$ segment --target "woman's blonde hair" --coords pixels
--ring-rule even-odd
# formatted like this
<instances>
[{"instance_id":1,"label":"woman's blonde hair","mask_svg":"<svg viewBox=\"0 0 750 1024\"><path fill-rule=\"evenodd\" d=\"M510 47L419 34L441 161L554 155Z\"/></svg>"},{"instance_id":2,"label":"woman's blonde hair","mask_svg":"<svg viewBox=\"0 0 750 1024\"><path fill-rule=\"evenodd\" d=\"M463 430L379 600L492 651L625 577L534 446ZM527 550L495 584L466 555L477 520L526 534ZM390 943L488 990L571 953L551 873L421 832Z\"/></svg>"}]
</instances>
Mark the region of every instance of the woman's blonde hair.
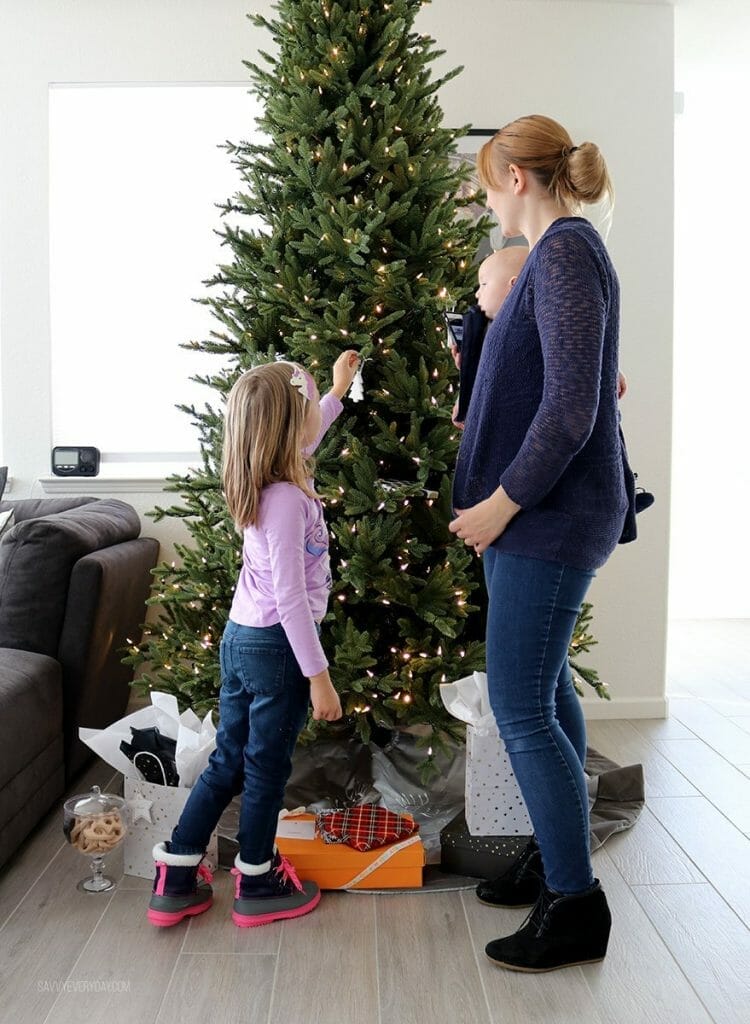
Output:
<instances>
[{"instance_id":1,"label":"woman's blonde hair","mask_svg":"<svg viewBox=\"0 0 750 1024\"><path fill-rule=\"evenodd\" d=\"M245 372L235 383L228 396L224 425L222 476L224 495L230 513L239 532L257 521L262 489L269 484L282 481L293 483L314 498L309 481L312 474L312 462L303 455L304 429L309 403L298 388L289 383L297 365L286 362L275 362L258 366Z\"/></svg>"},{"instance_id":2,"label":"woman's blonde hair","mask_svg":"<svg viewBox=\"0 0 750 1024\"><path fill-rule=\"evenodd\" d=\"M553 119L540 115L530 115L516 120L503 127L480 149L477 160L479 179L483 188L496 188L501 186L501 180L511 164L530 172L556 201L577 212L583 204L595 203L606 196L611 207L614 201L614 191L603 156L596 144L587 141L575 146L566 129Z\"/></svg>"}]
</instances>

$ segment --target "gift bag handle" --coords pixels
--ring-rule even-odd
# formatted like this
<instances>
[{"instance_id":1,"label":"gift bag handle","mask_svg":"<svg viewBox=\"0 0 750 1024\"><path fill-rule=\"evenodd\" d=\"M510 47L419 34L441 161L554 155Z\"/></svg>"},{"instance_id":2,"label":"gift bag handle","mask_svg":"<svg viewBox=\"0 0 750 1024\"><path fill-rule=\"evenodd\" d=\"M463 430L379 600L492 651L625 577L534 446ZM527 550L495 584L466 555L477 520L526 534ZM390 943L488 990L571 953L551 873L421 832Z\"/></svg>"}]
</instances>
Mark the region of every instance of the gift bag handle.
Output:
<instances>
[{"instance_id":1,"label":"gift bag handle","mask_svg":"<svg viewBox=\"0 0 750 1024\"><path fill-rule=\"evenodd\" d=\"M158 763L161 771L163 780L162 785L167 786L167 782L165 770L160 758L156 757L149 751L137 751L133 757L133 764L139 771L137 762L138 756L146 755L150 757ZM146 781L145 776L141 773L144 781Z\"/></svg>"}]
</instances>

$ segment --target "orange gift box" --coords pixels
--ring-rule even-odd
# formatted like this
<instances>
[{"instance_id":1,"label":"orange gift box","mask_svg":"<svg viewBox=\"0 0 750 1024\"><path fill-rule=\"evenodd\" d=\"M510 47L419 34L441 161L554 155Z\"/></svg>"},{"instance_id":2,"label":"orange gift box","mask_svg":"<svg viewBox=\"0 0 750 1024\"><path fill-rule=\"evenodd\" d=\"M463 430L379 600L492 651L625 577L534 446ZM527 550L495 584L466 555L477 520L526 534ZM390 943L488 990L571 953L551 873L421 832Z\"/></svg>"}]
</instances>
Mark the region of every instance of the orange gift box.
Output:
<instances>
[{"instance_id":1,"label":"orange gift box","mask_svg":"<svg viewBox=\"0 0 750 1024\"><path fill-rule=\"evenodd\" d=\"M300 814L280 819L280 831L275 840L282 854L289 859L300 879L315 881L321 889L361 889L414 888L422 886L422 873L425 862L424 848L419 835L366 852L360 852L343 843L329 844L313 833L315 816L311 814ZM303 834L312 838L301 838Z\"/></svg>"}]
</instances>

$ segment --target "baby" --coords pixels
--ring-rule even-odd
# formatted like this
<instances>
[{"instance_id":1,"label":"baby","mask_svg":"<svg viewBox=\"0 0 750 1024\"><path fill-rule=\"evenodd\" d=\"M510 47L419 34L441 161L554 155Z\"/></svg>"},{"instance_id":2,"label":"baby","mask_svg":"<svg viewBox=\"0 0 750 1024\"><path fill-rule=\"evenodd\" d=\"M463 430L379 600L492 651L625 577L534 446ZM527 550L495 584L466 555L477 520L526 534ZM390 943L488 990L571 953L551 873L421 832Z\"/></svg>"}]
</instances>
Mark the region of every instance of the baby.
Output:
<instances>
[{"instance_id":1,"label":"baby","mask_svg":"<svg viewBox=\"0 0 750 1024\"><path fill-rule=\"evenodd\" d=\"M452 415L453 424L462 429L475 379L485 333L490 321L494 319L515 283L529 252L528 246L510 246L493 252L480 264L478 272L478 287L475 294L477 304L469 309L463 319L463 333L460 349L455 343L450 346L455 363L460 372L460 390Z\"/></svg>"}]
</instances>

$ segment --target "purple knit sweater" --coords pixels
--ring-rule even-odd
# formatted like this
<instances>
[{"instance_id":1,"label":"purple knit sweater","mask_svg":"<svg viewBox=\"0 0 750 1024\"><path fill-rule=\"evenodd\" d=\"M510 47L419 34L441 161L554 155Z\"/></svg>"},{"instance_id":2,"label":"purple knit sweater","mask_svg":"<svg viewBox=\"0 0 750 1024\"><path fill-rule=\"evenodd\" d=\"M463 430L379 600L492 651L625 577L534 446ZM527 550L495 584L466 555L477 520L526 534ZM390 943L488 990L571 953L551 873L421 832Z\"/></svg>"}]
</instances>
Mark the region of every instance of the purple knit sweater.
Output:
<instances>
[{"instance_id":1,"label":"purple knit sweater","mask_svg":"<svg viewBox=\"0 0 750 1024\"><path fill-rule=\"evenodd\" d=\"M493 546L499 551L556 561L591 572L605 563L620 538L627 507L617 403L619 305L619 283L602 239L584 218L568 217L555 221L534 246L513 289L487 332L457 461L453 500L455 509L467 509L491 495L500 484L521 509Z\"/></svg>"}]
</instances>

